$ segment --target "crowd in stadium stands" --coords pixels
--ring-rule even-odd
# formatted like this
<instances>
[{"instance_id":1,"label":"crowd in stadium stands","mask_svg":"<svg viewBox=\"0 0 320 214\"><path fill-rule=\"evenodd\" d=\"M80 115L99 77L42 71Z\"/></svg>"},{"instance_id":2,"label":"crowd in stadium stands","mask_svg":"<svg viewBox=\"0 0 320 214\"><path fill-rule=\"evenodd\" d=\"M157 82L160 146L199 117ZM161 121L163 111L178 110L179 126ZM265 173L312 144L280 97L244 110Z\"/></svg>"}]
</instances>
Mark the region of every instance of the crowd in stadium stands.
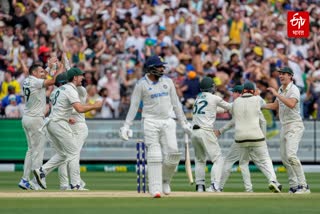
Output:
<instances>
[{"instance_id":1,"label":"crowd in stadium stands","mask_svg":"<svg viewBox=\"0 0 320 214\"><path fill-rule=\"evenodd\" d=\"M26 76L23 70L40 61L45 66L49 57L55 54L59 59L64 51L72 66L78 67L85 72L84 84L88 93L87 103L93 103L101 96L105 103L100 112L92 111L86 114L86 118L117 118L124 119L129 107L131 95L136 82L143 76L143 64L148 57L154 54L161 55L167 63L166 73L174 80L178 96L183 104L185 113L190 117L195 97L199 91L199 82L205 75L213 78L219 95L231 102L230 89L236 84L243 83L248 80L255 82L263 98L270 102L274 99L271 93L267 91L268 87L280 88L277 69L287 65L294 71L294 79L301 92L302 117L306 119L320 119L320 0L314 0L164 0L30 0L0 0L0 86L1 116L6 117L22 117L24 101L22 83ZM287 11L308 11L310 15L310 36L305 39L291 39L287 37ZM218 118L230 118L228 113L218 115ZM47 97L53 89L48 88Z\"/></svg>"}]
</instances>

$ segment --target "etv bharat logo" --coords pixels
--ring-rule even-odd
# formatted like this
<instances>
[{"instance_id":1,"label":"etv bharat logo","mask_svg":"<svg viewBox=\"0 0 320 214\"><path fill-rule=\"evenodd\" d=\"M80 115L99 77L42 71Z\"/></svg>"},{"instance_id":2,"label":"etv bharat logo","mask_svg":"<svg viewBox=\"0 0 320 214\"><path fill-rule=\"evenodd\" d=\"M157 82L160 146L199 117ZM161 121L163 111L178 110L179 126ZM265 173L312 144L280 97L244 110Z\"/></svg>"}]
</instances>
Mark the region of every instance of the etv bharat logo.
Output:
<instances>
[{"instance_id":1,"label":"etv bharat logo","mask_svg":"<svg viewBox=\"0 0 320 214\"><path fill-rule=\"evenodd\" d=\"M309 37L309 13L307 12L302 12L288 11L287 18L287 33L289 38L305 38Z\"/></svg>"}]
</instances>

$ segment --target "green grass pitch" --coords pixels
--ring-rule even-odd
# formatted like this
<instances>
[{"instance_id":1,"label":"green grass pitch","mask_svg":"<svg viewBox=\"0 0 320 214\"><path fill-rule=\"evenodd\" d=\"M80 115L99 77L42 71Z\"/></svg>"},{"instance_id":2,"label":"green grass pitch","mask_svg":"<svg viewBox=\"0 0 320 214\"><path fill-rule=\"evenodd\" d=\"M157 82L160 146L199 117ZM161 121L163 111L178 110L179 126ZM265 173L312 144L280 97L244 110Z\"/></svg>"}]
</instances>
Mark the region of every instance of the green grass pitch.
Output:
<instances>
[{"instance_id":1,"label":"green grass pitch","mask_svg":"<svg viewBox=\"0 0 320 214\"><path fill-rule=\"evenodd\" d=\"M310 173L306 175L311 188L312 193L308 195L293 195L287 194L288 188L286 173L277 173L278 178L284 187L283 193L277 194L263 194L263 192L268 193L267 182L262 173L252 173L252 178L254 190L258 194L221 194L217 193L204 197L193 196L179 197L169 196L158 199L153 199L149 197L123 197L119 198L111 197L90 197L90 195L79 198L58 196L65 193L58 190L58 180L56 171L50 174L47 180L48 190L40 193L42 197L27 197L34 192L21 190L16 186L23 172L0 172L0 214L11 214L18 213L25 214L29 213L36 214L70 214L113 213L133 214L137 213L142 214L146 213L159 214L169 213L184 214L217 213L258 214L262 213L271 214L277 213L286 214L293 214L297 213L301 214L320 213L320 173ZM86 172L81 174L90 190L86 194L110 191L116 192L127 191L136 191L136 175L133 173ZM194 192L195 186L188 185L185 173L179 173L175 175L172 184L172 191L179 191ZM233 173L225 187L225 193L232 192L243 192L244 190L240 173ZM6 197L7 193L27 193L23 198ZM48 193L58 192L55 197L48 197ZM71 194L85 194L82 192L74 192ZM206 183L209 184L209 176Z\"/></svg>"}]
</instances>

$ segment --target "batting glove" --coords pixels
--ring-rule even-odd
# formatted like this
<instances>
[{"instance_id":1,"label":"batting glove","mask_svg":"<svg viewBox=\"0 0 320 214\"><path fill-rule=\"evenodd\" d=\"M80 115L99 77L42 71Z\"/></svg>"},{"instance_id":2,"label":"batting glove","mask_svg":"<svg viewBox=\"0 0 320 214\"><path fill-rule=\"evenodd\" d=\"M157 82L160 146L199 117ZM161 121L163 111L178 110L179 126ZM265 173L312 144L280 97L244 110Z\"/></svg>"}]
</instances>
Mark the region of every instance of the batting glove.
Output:
<instances>
[{"instance_id":1,"label":"batting glove","mask_svg":"<svg viewBox=\"0 0 320 214\"><path fill-rule=\"evenodd\" d=\"M126 141L128 141L130 137L131 138L133 136L133 132L128 126L124 126L120 128L119 133L120 138Z\"/></svg>"},{"instance_id":2,"label":"batting glove","mask_svg":"<svg viewBox=\"0 0 320 214\"><path fill-rule=\"evenodd\" d=\"M184 130L184 132L190 135L191 135L192 131L192 125L188 122L187 121L182 123L182 127Z\"/></svg>"}]
</instances>

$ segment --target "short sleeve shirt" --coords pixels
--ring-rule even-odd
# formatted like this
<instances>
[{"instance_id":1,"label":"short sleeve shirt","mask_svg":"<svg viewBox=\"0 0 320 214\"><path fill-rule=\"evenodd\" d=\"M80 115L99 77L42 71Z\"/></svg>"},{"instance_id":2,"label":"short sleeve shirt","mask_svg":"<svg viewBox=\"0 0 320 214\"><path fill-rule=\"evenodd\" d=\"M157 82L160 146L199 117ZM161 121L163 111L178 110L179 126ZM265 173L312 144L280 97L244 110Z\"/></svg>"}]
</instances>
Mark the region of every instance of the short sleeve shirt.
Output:
<instances>
[{"instance_id":1,"label":"short sleeve shirt","mask_svg":"<svg viewBox=\"0 0 320 214\"><path fill-rule=\"evenodd\" d=\"M45 110L46 106L46 97L45 93L46 91L44 85L44 79L40 79L31 75L23 81L23 90L25 101L25 105L24 114L25 116L34 117L44 117Z\"/></svg>"},{"instance_id":2,"label":"short sleeve shirt","mask_svg":"<svg viewBox=\"0 0 320 214\"><path fill-rule=\"evenodd\" d=\"M300 92L297 86L295 85L291 82L284 91L282 87L282 85L279 89L278 93L283 96L287 98L294 98L298 101L293 109L292 109L287 106L277 98L277 100L279 104L279 116L281 124L285 125L286 124L293 122L301 122L302 120L301 116L300 115Z\"/></svg>"}]
</instances>

